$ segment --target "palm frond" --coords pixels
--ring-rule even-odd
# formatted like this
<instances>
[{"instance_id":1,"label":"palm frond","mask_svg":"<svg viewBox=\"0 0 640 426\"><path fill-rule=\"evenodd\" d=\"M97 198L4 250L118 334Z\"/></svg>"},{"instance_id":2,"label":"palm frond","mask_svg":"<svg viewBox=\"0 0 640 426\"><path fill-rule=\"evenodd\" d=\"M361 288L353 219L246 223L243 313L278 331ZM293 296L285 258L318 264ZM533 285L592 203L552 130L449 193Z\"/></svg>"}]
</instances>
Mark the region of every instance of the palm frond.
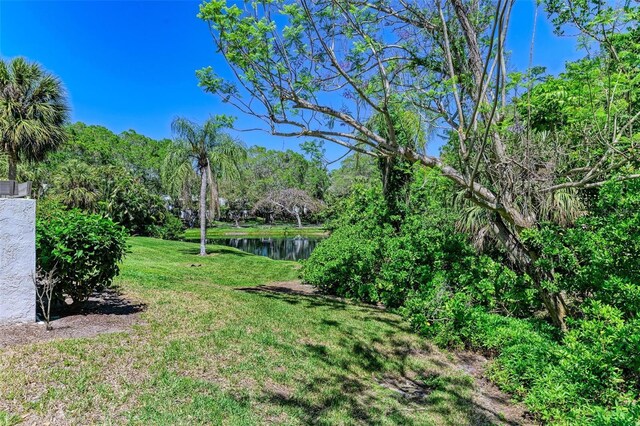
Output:
<instances>
[{"instance_id":1,"label":"palm frond","mask_svg":"<svg viewBox=\"0 0 640 426\"><path fill-rule=\"evenodd\" d=\"M2 144L0 148L14 158L21 158L27 160L40 160L50 151L55 150L66 138L66 133L63 126L68 119L69 108L67 103L65 91L59 79L42 69L39 64L29 62L19 56L8 63L0 60L0 130L2 134Z\"/></svg>"},{"instance_id":2,"label":"palm frond","mask_svg":"<svg viewBox=\"0 0 640 426\"><path fill-rule=\"evenodd\" d=\"M546 196L541 199L540 208L540 215L543 220L551 221L560 225L565 226L572 224L580 217L586 213L586 209L577 191L573 188L563 188L549 193L545 193Z\"/></svg>"}]
</instances>

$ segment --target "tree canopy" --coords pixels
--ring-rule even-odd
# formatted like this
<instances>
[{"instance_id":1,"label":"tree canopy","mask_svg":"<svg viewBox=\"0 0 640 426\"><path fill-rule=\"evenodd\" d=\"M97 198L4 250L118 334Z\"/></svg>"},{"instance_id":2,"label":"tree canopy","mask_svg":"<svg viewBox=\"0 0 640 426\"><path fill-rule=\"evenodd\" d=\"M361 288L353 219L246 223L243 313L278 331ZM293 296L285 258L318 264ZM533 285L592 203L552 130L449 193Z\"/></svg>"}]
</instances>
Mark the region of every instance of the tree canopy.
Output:
<instances>
[{"instance_id":1,"label":"tree canopy","mask_svg":"<svg viewBox=\"0 0 640 426\"><path fill-rule=\"evenodd\" d=\"M30 63L26 59L19 57L9 61L0 60L0 149L7 155L9 179L16 179L18 162L41 160L49 152L61 145L66 138L64 125L68 117L68 106L65 91L59 79L46 71L38 63Z\"/></svg>"},{"instance_id":2,"label":"tree canopy","mask_svg":"<svg viewBox=\"0 0 640 426\"><path fill-rule=\"evenodd\" d=\"M629 179L638 177L637 136L632 130L640 117L637 102L638 67L636 34L638 7L615 8L597 0L568 4L551 1L543 4L560 32L569 25L577 28L592 53L555 80L536 74L536 68L511 75L505 43L513 0L466 2L461 0L429 1L419 4L386 0L373 2L351 1L244 1L244 8L218 0L202 3L199 17L209 23L214 42L237 78L225 81L211 67L197 72L202 86L247 114L260 118L274 135L316 137L377 157L398 157L440 170L467 202L481 208L491 236L507 250L517 268L532 277L554 322L565 330L566 302L562 294L542 286L550 277L534 265L539 254L522 240L522 231L538 227L543 221L577 217L576 190L598 187L610 178ZM429 155L424 145L408 146L393 126L397 109L414 112L426 134L446 141L445 156ZM567 102L551 116L541 109L554 106L542 101L558 88L558 81L569 88ZM579 108L573 127L545 128L544 120L562 120L562 108ZM522 97L535 106L513 109ZM386 123L385 127L367 125L375 116ZM573 213L555 214L556 209L570 209Z\"/></svg>"}]
</instances>

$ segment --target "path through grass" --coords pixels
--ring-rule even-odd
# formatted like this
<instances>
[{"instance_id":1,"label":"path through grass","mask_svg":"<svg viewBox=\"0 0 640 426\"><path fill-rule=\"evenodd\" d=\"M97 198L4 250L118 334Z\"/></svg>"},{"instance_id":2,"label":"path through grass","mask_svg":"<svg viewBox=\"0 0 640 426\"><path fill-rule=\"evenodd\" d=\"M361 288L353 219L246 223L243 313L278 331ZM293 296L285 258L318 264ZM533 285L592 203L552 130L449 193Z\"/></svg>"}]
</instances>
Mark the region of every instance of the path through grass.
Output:
<instances>
[{"instance_id":1,"label":"path through grass","mask_svg":"<svg viewBox=\"0 0 640 426\"><path fill-rule=\"evenodd\" d=\"M398 317L376 309L324 297L255 290L259 284L297 279L299 265L246 254L227 247L211 246L212 255L200 259L197 245L133 237L130 251L118 281L125 295L147 305L141 324L129 332L0 349L0 424L30 423L47 424L134 424L147 425L214 424L237 425L270 424L319 424L446 425L491 424L490 418L478 409L471 398L473 384L471 378L452 366L449 358L410 332Z\"/></svg>"}]
</instances>

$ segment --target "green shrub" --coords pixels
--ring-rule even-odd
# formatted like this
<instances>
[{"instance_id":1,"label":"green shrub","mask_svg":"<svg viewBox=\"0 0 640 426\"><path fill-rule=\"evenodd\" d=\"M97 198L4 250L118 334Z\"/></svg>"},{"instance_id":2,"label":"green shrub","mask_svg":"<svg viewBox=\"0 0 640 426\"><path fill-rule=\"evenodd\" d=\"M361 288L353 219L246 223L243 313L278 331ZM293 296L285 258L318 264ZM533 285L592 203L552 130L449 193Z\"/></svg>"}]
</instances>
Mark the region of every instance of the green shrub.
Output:
<instances>
[{"instance_id":1,"label":"green shrub","mask_svg":"<svg viewBox=\"0 0 640 426\"><path fill-rule=\"evenodd\" d=\"M36 239L37 265L46 272L55 270L60 283L56 289L56 298L60 301L69 296L75 304L82 303L94 292L110 287L114 279L119 273L119 263L125 255L127 233L123 227L100 215L88 214L78 210L68 211L49 205L49 210L40 207L36 227Z\"/></svg>"},{"instance_id":2,"label":"green shrub","mask_svg":"<svg viewBox=\"0 0 640 426\"><path fill-rule=\"evenodd\" d=\"M159 225L155 225L149 232L149 236L150 236L167 240L182 240L184 236L185 227L182 221L174 215L167 212L164 217L163 223Z\"/></svg>"},{"instance_id":3,"label":"green shrub","mask_svg":"<svg viewBox=\"0 0 640 426\"><path fill-rule=\"evenodd\" d=\"M380 249L381 236L365 232L363 226L349 225L341 228L333 233L331 237L319 244L304 265L304 277L305 281L317 287L324 292L339 295L345 297L351 297L368 302L379 302L379 297L374 282L379 269Z\"/></svg>"},{"instance_id":4,"label":"green shrub","mask_svg":"<svg viewBox=\"0 0 640 426\"><path fill-rule=\"evenodd\" d=\"M552 274L555 280L547 284L569 293L571 305L568 332L564 335L538 315L543 311L537 292L528 281L529 277L511 270L506 256L497 251L479 255L469 245L466 237L456 231L456 217L441 195L443 182L435 174L425 174L413 182L405 210L388 218L380 187L355 187L354 193L342 203L339 216L333 222L334 233L320 245L304 265L304 279L328 292L371 302L381 302L401 313L415 330L442 346L475 350L490 356L489 377L504 390L521 399L541 421L561 425L640 425L640 317L640 182L615 182L605 185L593 199L590 214L579 219L574 227L561 227L548 224L526 233L526 243L541 253L536 265Z\"/></svg>"},{"instance_id":5,"label":"green shrub","mask_svg":"<svg viewBox=\"0 0 640 426\"><path fill-rule=\"evenodd\" d=\"M469 297L460 293L452 294L440 289L410 297L402 311L416 330L443 346L463 347L488 354L492 359L487 375L502 389L523 400L531 411L542 420L552 424L637 425L637 401L640 395L640 320L623 321L623 312L599 302L591 302L583 308L584 317L571 322L569 332L561 337L551 325L538 320L511 318L487 312L484 308L471 306Z\"/></svg>"},{"instance_id":6,"label":"green shrub","mask_svg":"<svg viewBox=\"0 0 640 426\"><path fill-rule=\"evenodd\" d=\"M314 250L308 260L304 262L304 280L325 292L375 303L381 301L375 280L380 271L383 241L390 236L392 227L381 225L385 211L381 195L378 189L356 185L352 196L343 201L340 209L343 213L329 226L335 230L330 237L320 243Z\"/></svg>"},{"instance_id":7,"label":"green shrub","mask_svg":"<svg viewBox=\"0 0 640 426\"><path fill-rule=\"evenodd\" d=\"M142 183L128 174L116 176L106 195L106 200L100 203L100 211L117 223L125 227L131 235L152 236L158 232L158 228L166 224L167 217L171 215L167 210L161 197L153 193Z\"/></svg>"}]
</instances>

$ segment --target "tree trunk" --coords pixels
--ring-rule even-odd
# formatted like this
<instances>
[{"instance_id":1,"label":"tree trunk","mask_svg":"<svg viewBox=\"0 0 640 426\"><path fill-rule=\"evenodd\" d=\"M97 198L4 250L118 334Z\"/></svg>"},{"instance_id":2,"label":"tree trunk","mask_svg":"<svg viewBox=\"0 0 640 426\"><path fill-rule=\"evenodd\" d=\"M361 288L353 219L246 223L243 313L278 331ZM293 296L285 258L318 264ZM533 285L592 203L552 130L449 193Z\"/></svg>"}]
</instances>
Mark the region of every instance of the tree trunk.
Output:
<instances>
[{"instance_id":1,"label":"tree trunk","mask_svg":"<svg viewBox=\"0 0 640 426\"><path fill-rule=\"evenodd\" d=\"M9 153L8 156L8 179L11 180L16 180L17 176L17 156L13 153Z\"/></svg>"},{"instance_id":2,"label":"tree trunk","mask_svg":"<svg viewBox=\"0 0 640 426\"><path fill-rule=\"evenodd\" d=\"M207 225L206 214L207 182L207 171L206 167L201 167L201 178L200 201L200 231L201 235L200 256L206 256L206 235Z\"/></svg>"},{"instance_id":3,"label":"tree trunk","mask_svg":"<svg viewBox=\"0 0 640 426\"><path fill-rule=\"evenodd\" d=\"M554 324L563 332L567 332L566 317L566 303L561 293L549 292L548 290L541 288L539 280L534 278L534 282L538 286L542 296L544 305L547 309Z\"/></svg>"},{"instance_id":4,"label":"tree trunk","mask_svg":"<svg viewBox=\"0 0 640 426\"><path fill-rule=\"evenodd\" d=\"M540 293L543 302L553 323L563 332L567 331L566 320L566 303L562 293L551 292L543 287L542 283L546 280L551 280L548 274L538 268L534 264L538 256L530 250L527 250L518 237L505 224L500 216L497 214L495 219L491 221L494 235L500 240L522 272L526 272L531 278L536 288Z\"/></svg>"},{"instance_id":5,"label":"tree trunk","mask_svg":"<svg viewBox=\"0 0 640 426\"><path fill-rule=\"evenodd\" d=\"M300 215L298 211L295 211L295 216L298 224L298 228L302 228L303 227L302 224Z\"/></svg>"}]
</instances>

